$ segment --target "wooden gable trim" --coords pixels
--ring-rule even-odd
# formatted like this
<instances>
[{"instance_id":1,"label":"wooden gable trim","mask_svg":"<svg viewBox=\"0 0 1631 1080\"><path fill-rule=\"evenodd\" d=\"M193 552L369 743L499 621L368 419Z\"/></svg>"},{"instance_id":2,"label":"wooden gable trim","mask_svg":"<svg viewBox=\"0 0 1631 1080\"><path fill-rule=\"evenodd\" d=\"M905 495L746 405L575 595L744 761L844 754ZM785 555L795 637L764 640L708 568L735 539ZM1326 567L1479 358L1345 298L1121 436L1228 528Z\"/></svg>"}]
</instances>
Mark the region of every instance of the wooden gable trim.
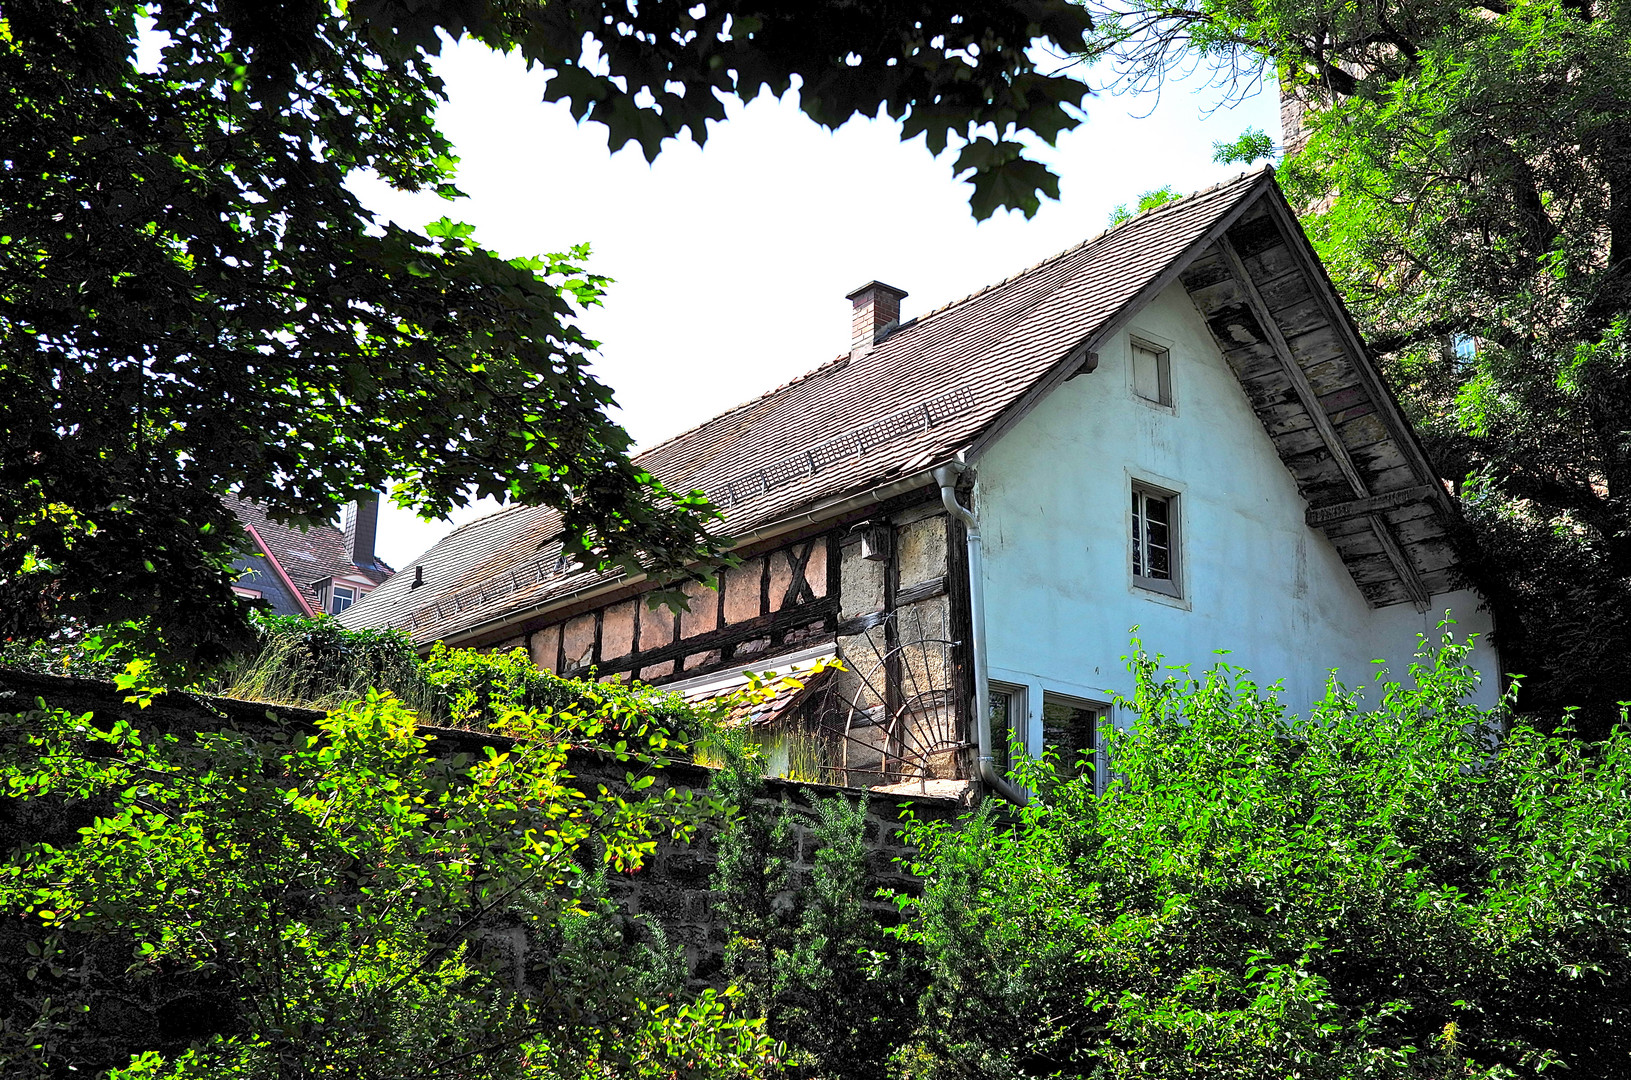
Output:
<instances>
[{"instance_id":1,"label":"wooden gable trim","mask_svg":"<svg viewBox=\"0 0 1631 1080\"><path fill-rule=\"evenodd\" d=\"M1396 442L1424 484L1432 488L1431 501L1452 520L1459 519L1459 508L1437 480L1437 473L1392 391L1376 368L1358 330L1290 206L1276 189L1275 197L1265 200L1266 208L1277 224L1288 249L1310 284L1311 291L1346 346L1357 372L1389 433Z\"/></svg>"},{"instance_id":2,"label":"wooden gable trim","mask_svg":"<svg viewBox=\"0 0 1631 1080\"><path fill-rule=\"evenodd\" d=\"M1305 515L1305 522L1311 527L1322 527L1423 501L1433 501L1433 493L1430 489L1439 485L1422 485L1365 497L1342 503L1315 508L1309 508Z\"/></svg>"},{"instance_id":3,"label":"wooden gable trim","mask_svg":"<svg viewBox=\"0 0 1631 1080\"><path fill-rule=\"evenodd\" d=\"M244 522L243 526L258 548L258 552L273 569L277 577L289 592L307 618L315 618L316 613L303 592L292 580L271 549L263 540L254 526Z\"/></svg>"},{"instance_id":4,"label":"wooden gable trim","mask_svg":"<svg viewBox=\"0 0 1631 1080\"><path fill-rule=\"evenodd\" d=\"M1231 273L1240 285L1249 307L1266 336L1270 346L1325 447L1347 480L1358 500L1367 501L1371 495L1368 485L1313 389L1306 373L1293 355L1283 332L1246 265L1228 235L1224 233L1217 238L1217 247ZM1430 594L1414 565L1383 518L1377 512L1365 512L1364 516L1413 603L1424 611L1430 601ZM1355 357L1355 369L1365 367L1365 357ZM1313 292L1319 293L1318 283L1311 283Z\"/></svg>"}]
</instances>

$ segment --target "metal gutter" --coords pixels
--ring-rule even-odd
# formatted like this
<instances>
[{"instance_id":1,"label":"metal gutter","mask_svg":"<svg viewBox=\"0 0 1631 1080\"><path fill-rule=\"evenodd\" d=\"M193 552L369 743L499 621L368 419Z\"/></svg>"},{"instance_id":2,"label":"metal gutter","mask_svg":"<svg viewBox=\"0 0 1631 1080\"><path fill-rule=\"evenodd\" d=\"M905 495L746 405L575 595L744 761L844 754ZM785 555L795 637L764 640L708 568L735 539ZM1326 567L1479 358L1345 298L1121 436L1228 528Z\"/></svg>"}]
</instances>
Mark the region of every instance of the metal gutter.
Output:
<instances>
[{"instance_id":1,"label":"metal gutter","mask_svg":"<svg viewBox=\"0 0 1631 1080\"><path fill-rule=\"evenodd\" d=\"M1017 805L1023 805L1029 800L1026 795L997 770L990 741L990 691L987 662L983 576L983 543L976 514L958 502L955 489L959 477L967 468L966 463L959 460L932 469L946 511L964 523L967 549L971 636L975 689L975 702L972 723L975 729L980 779L990 788Z\"/></svg>"},{"instance_id":2,"label":"metal gutter","mask_svg":"<svg viewBox=\"0 0 1631 1080\"><path fill-rule=\"evenodd\" d=\"M815 524L865 505L883 502L898 495L933 484L935 469L931 467L853 495L840 497L778 520L735 538L733 546L738 548L772 539L808 524ZM509 625L526 621L551 608L609 593L646 580L649 574L620 576L553 597L539 607L508 613L474 625L443 639L450 646L505 629Z\"/></svg>"}]
</instances>

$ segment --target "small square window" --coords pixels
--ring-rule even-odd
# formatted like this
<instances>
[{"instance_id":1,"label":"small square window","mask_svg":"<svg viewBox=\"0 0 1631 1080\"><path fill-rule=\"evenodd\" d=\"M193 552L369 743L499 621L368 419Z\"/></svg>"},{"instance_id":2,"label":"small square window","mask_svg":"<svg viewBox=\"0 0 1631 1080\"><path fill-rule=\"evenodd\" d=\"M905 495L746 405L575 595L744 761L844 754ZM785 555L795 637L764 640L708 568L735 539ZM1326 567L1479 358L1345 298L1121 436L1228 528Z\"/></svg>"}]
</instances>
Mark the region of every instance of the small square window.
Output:
<instances>
[{"instance_id":1,"label":"small square window","mask_svg":"<svg viewBox=\"0 0 1631 1080\"><path fill-rule=\"evenodd\" d=\"M1177 495L1134 485L1132 492L1131 541L1132 573L1134 583L1141 587L1173 596L1179 596Z\"/></svg>"},{"instance_id":2,"label":"small square window","mask_svg":"<svg viewBox=\"0 0 1631 1080\"><path fill-rule=\"evenodd\" d=\"M1134 392L1143 399L1166 406L1172 406L1170 367L1170 351L1135 339L1132 343L1132 371Z\"/></svg>"},{"instance_id":3,"label":"small square window","mask_svg":"<svg viewBox=\"0 0 1631 1080\"><path fill-rule=\"evenodd\" d=\"M338 615L350 607L356 600L356 590L352 587L340 585L333 585L331 591L329 610L331 614Z\"/></svg>"}]
</instances>

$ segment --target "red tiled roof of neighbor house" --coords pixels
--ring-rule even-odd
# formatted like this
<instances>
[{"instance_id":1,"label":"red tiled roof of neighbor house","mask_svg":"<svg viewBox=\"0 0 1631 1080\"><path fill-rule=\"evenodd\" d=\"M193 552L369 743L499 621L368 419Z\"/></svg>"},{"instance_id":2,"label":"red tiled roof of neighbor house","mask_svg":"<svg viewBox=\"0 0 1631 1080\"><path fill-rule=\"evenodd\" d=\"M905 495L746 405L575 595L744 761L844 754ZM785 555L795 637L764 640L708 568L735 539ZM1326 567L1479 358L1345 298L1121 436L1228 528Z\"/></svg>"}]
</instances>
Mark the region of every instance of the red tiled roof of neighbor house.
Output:
<instances>
[{"instance_id":1,"label":"red tiled roof of neighbor house","mask_svg":"<svg viewBox=\"0 0 1631 1080\"><path fill-rule=\"evenodd\" d=\"M1215 225L1274 183L1264 168L1148 212L996 284L903 323L869 351L843 356L637 455L636 461L674 490L702 489L724 513L722 531L739 537L820 502L858 493L947 461L969 445L1208 235ZM556 530L557 514L548 508L516 506L463 526L343 615L346 626L405 626L420 643L528 610L617 575L572 573L558 565L560 544L539 545ZM422 587L412 588L416 568L423 568Z\"/></svg>"},{"instance_id":2,"label":"red tiled roof of neighbor house","mask_svg":"<svg viewBox=\"0 0 1631 1080\"><path fill-rule=\"evenodd\" d=\"M313 610L318 610L320 599L314 585L333 577L360 576L378 585L391 578L393 570L377 557L371 565L354 564L350 557L344 532L333 525L318 525L304 531L278 522L268 516L261 505L244 499L225 497L223 502L264 546L264 554L270 557L298 590L306 605Z\"/></svg>"}]
</instances>

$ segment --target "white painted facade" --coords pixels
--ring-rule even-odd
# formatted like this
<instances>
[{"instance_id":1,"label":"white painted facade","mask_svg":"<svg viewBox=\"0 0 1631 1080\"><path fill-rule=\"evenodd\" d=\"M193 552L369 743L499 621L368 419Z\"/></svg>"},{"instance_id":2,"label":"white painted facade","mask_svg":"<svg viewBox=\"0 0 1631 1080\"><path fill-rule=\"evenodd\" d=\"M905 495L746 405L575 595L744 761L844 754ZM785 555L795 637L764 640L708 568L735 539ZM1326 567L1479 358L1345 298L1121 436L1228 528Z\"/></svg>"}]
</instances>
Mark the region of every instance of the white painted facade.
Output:
<instances>
[{"instance_id":1,"label":"white painted facade","mask_svg":"<svg viewBox=\"0 0 1631 1080\"><path fill-rule=\"evenodd\" d=\"M1478 703L1492 707L1499 698L1499 660L1487 637L1491 622L1475 592L1440 594L1424 614L1408 603L1372 609L1327 538L1304 522L1306 504L1184 288L1175 283L1100 350L1097 370L1064 383L983 454L977 464L976 504L984 539L988 648L991 682L1021 690L1029 718L1027 743L1034 751L1041 744L1041 705L1044 692L1102 704L1133 689L1124 661L1134 626L1146 649L1199 674L1223 648L1260 683L1283 682L1285 704L1296 712L1323 696L1330 669L1350 688L1377 683L1376 659L1385 660L1394 679L1405 679L1421 633L1437 640L1437 622L1450 610L1457 635L1481 634L1472 659L1482 678ZM1131 489L1136 480L1178 494L1178 571L1180 598L1137 588L1131 573ZM1132 391L1131 342L1135 337L1170 350L1172 408L1146 401Z\"/></svg>"}]
</instances>

